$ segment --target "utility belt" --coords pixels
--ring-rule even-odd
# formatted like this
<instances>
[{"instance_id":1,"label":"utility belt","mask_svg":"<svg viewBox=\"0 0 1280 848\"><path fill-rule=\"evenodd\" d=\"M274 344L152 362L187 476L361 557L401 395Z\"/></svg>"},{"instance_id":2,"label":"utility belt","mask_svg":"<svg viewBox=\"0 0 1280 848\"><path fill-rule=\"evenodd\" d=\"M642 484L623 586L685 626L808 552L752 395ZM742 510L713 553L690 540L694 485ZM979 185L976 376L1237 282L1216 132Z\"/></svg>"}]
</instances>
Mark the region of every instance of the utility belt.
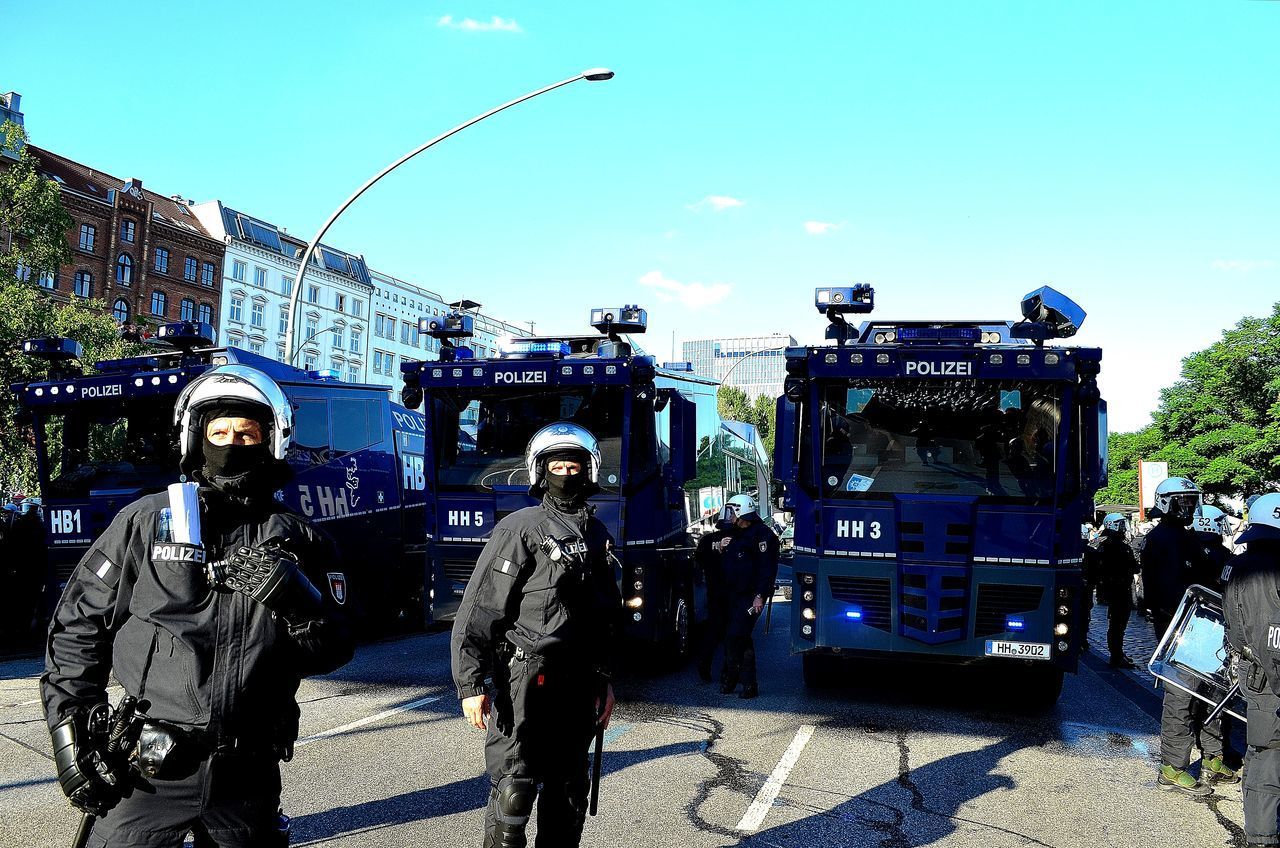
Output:
<instances>
[{"instance_id":1,"label":"utility belt","mask_svg":"<svg viewBox=\"0 0 1280 848\"><path fill-rule=\"evenodd\" d=\"M577 656L551 658L526 650L505 640L496 648L496 655L502 666L513 668L518 664L527 664L531 672L544 679L571 680L606 680L610 677L599 664L585 663Z\"/></svg>"},{"instance_id":2,"label":"utility belt","mask_svg":"<svg viewBox=\"0 0 1280 848\"><path fill-rule=\"evenodd\" d=\"M144 778L162 780L179 779L192 774L201 763L215 756L261 757L288 762L292 757L292 744L271 742L258 738L242 738L185 728L149 719L142 723L137 744L137 760L139 770Z\"/></svg>"}]
</instances>

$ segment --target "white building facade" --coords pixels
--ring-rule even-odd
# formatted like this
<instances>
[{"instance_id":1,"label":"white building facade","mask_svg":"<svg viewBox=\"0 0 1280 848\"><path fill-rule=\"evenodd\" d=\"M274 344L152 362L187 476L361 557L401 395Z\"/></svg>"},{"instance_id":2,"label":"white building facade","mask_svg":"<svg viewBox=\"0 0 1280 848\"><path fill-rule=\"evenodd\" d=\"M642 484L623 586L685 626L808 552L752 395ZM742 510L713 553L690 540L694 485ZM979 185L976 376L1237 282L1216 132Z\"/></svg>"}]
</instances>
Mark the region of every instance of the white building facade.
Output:
<instances>
[{"instance_id":1,"label":"white building facade","mask_svg":"<svg viewBox=\"0 0 1280 848\"><path fill-rule=\"evenodd\" d=\"M274 225L234 210L215 200L190 207L206 228L227 243L221 306L222 343L279 360L285 361L284 341L292 286L307 242L291 236ZM369 378L368 329L374 288L363 257L321 245L304 277L296 335L298 342L293 364L308 370L333 369L343 381L364 382Z\"/></svg>"},{"instance_id":2,"label":"white building facade","mask_svg":"<svg viewBox=\"0 0 1280 848\"><path fill-rule=\"evenodd\" d=\"M798 345L797 339L788 335L774 334L763 336L692 340L682 343L683 359L691 363L694 373L743 390L751 398L761 395L776 397L781 395L785 378L785 347Z\"/></svg>"}]
</instances>

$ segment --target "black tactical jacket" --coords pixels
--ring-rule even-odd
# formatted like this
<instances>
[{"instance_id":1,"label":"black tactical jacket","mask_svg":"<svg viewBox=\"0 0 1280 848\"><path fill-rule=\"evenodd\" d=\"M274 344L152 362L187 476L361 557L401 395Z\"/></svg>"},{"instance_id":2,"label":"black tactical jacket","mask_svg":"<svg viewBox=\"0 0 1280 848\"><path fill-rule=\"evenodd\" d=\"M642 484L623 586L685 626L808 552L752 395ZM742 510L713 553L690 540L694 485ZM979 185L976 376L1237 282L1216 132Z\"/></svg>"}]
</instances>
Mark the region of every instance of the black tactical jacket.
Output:
<instances>
[{"instance_id":1,"label":"black tactical jacket","mask_svg":"<svg viewBox=\"0 0 1280 848\"><path fill-rule=\"evenodd\" d=\"M733 530L718 529L702 535L695 550L695 564L702 574L707 592L718 600L726 591L723 558L719 546L721 541L732 536Z\"/></svg>"},{"instance_id":2,"label":"black tactical jacket","mask_svg":"<svg viewBox=\"0 0 1280 848\"><path fill-rule=\"evenodd\" d=\"M722 553L722 564L729 596L736 601L745 598L749 603L757 594L767 599L772 595L778 569L779 549L778 536L757 517L747 528L736 528L731 534L729 544Z\"/></svg>"},{"instance_id":3,"label":"black tactical jacket","mask_svg":"<svg viewBox=\"0 0 1280 848\"><path fill-rule=\"evenodd\" d=\"M1237 655L1246 656L1245 647L1250 649L1255 661L1242 660L1240 664L1241 687L1249 706L1247 734L1249 745L1257 747L1280 747L1280 726L1275 713L1280 706L1280 540L1256 540L1249 543L1246 551L1230 559L1224 594L1224 609L1228 641Z\"/></svg>"},{"instance_id":4,"label":"black tactical jacket","mask_svg":"<svg viewBox=\"0 0 1280 848\"><path fill-rule=\"evenodd\" d=\"M583 669L608 672L620 625L622 602L608 550L613 543L604 525L585 509L572 513L561 512L545 502L516 512L499 521L483 550L466 588L453 629L451 642L453 675L460 699L486 692L484 679L492 673L495 652L509 644L551 662L580 664ZM554 562L544 542L552 538L567 554Z\"/></svg>"},{"instance_id":5,"label":"black tactical jacket","mask_svg":"<svg viewBox=\"0 0 1280 848\"><path fill-rule=\"evenodd\" d=\"M1199 543L1194 532L1170 518L1164 518L1147 534L1141 556L1144 596L1158 624L1163 625L1171 619L1188 586L1193 585L1201 575Z\"/></svg>"},{"instance_id":6,"label":"black tactical jacket","mask_svg":"<svg viewBox=\"0 0 1280 848\"><path fill-rule=\"evenodd\" d=\"M273 500L251 507L228 501L212 490L201 489L203 539L208 558L216 560L235 545L256 545L273 538L299 558L304 571L325 598L321 617L287 621L240 592L210 589L201 563L172 560L173 548L157 543L160 510L169 504L165 492L147 496L126 507L88 551L69 580L50 628L42 693L50 727L78 708L103 702L110 671L128 693L150 703L147 713L151 718L206 732L215 739L287 744L296 738L298 710L294 695L302 677L334 670L352 658L353 644L341 605L335 600L327 574L336 571L336 551L328 537Z\"/></svg>"},{"instance_id":7,"label":"black tactical jacket","mask_svg":"<svg viewBox=\"0 0 1280 848\"><path fill-rule=\"evenodd\" d=\"M1105 598L1112 599L1122 599L1127 604L1133 585L1133 576L1139 572L1139 564L1129 544L1122 538L1108 535L1103 537L1096 550L1098 569L1098 583Z\"/></svg>"}]
</instances>

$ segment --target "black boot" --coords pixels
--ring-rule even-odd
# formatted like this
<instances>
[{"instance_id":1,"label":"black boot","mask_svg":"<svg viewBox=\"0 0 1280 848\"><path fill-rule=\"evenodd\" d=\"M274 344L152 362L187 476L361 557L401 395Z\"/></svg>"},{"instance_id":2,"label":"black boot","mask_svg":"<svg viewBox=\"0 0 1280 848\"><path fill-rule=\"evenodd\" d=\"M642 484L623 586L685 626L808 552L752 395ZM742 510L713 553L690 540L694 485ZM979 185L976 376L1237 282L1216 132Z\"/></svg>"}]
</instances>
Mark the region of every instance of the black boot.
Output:
<instances>
[{"instance_id":1,"label":"black boot","mask_svg":"<svg viewBox=\"0 0 1280 848\"><path fill-rule=\"evenodd\" d=\"M720 690L721 694L729 694L733 693L737 686L737 680L722 676L721 681Z\"/></svg>"},{"instance_id":2,"label":"black boot","mask_svg":"<svg viewBox=\"0 0 1280 848\"><path fill-rule=\"evenodd\" d=\"M705 682L711 682L713 678L711 664L709 661L699 661L697 667L697 672L701 680Z\"/></svg>"},{"instance_id":3,"label":"black boot","mask_svg":"<svg viewBox=\"0 0 1280 848\"><path fill-rule=\"evenodd\" d=\"M758 685L754 683L749 684L745 684L738 696L742 699L750 699L758 697Z\"/></svg>"}]
</instances>

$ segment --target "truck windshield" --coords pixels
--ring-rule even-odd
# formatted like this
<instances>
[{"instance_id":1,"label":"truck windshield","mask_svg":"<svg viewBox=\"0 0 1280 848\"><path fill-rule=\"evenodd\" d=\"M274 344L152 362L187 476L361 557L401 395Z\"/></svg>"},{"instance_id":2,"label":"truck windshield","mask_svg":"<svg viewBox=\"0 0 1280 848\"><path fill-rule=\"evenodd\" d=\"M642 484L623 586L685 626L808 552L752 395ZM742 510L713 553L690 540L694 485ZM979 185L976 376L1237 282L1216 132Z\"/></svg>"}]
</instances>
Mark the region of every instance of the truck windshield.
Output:
<instances>
[{"instance_id":1,"label":"truck windshield","mask_svg":"<svg viewBox=\"0 0 1280 848\"><path fill-rule=\"evenodd\" d=\"M477 488L491 490L497 486L528 486L529 480L525 464L525 450L532 435L540 428L556 421L571 421L588 429L598 439L602 456L601 486L614 489L619 481L625 395L620 387L585 386L526 390L494 389L461 390L440 393L435 397L433 431L440 434L438 446L438 485L443 488Z\"/></svg>"},{"instance_id":2,"label":"truck windshield","mask_svg":"<svg viewBox=\"0 0 1280 848\"><path fill-rule=\"evenodd\" d=\"M1055 384L1024 381L933 381L853 380L832 382L823 387L821 414L817 422L821 440L821 489L826 497L853 498L883 494L945 494L1038 500L1054 498L1058 427L1060 420L1060 389Z\"/></svg>"},{"instance_id":3,"label":"truck windshield","mask_svg":"<svg viewBox=\"0 0 1280 848\"><path fill-rule=\"evenodd\" d=\"M156 397L123 402L83 403L42 413L38 421L43 430L42 451L42 488L50 496L87 496L94 488L159 487L177 478L179 458L174 425L172 421L174 397Z\"/></svg>"}]
</instances>

